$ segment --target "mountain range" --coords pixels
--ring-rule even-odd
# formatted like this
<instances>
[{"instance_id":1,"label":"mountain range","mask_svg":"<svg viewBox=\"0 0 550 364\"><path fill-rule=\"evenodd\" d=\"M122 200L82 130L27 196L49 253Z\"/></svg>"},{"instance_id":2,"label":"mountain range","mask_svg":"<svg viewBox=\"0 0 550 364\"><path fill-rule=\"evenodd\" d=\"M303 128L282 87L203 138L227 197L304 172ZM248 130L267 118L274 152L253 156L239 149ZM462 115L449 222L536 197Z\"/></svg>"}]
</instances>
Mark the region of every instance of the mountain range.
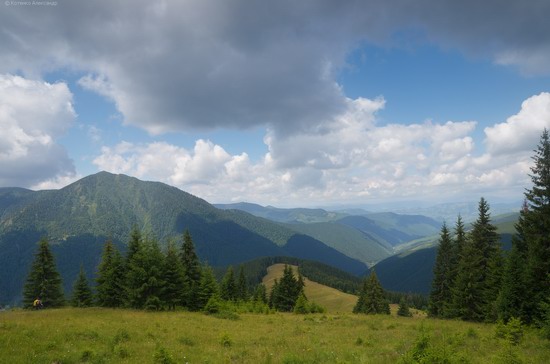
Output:
<instances>
[{"instance_id":1,"label":"mountain range","mask_svg":"<svg viewBox=\"0 0 550 364\"><path fill-rule=\"evenodd\" d=\"M374 265L385 289L425 293L429 284L441 222L422 215L406 215L387 212L371 212L363 210L341 211L302 208L284 209L247 203L213 205L202 199L160 182L148 182L127 176L101 172L84 178L58 190L33 191L21 188L0 188L0 305L20 302L22 289L38 242L42 236L49 238L64 284L64 291L69 292L82 264L91 280L99 263L104 242L110 238L124 253L131 230L135 227L164 244L171 239L181 240L182 233L188 228L192 236L200 259L215 267L234 265L264 257L290 257L324 263L358 277L365 274ZM518 216L510 213L499 222L510 231Z\"/></svg>"},{"instance_id":2,"label":"mountain range","mask_svg":"<svg viewBox=\"0 0 550 364\"><path fill-rule=\"evenodd\" d=\"M69 292L82 264L91 279L99 262L104 242L110 238L123 252L131 230L135 226L165 243L168 239L179 239L184 230L188 229L192 235L199 258L213 266L224 266L266 256L290 256L323 262L356 275L363 274L367 269L366 264L350 257L314 238L268 220L237 210L221 210L201 199L178 189L159 182L144 182L132 177L101 172L82 179L59 190L35 191L18 188L0 188L0 303L11 303L20 301L22 288L36 249L36 244L41 237L47 237L51 243L59 270L64 280L64 289Z\"/></svg>"}]
</instances>

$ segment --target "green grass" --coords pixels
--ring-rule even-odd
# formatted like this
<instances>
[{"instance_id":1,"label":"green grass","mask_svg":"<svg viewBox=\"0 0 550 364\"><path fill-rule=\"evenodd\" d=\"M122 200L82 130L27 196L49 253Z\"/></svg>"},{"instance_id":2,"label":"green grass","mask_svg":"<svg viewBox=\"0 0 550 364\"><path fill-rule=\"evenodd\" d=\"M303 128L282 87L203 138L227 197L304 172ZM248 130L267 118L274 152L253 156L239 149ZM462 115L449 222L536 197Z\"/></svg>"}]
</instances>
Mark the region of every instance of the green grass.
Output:
<instances>
[{"instance_id":1,"label":"green grass","mask_svg":"<svg viewBox=\"0 0 550 364\"><path fill-rule=\"evenodd\" d=\"M322 314L311 315L279 314L261 315L241 314L239 320L224 320L198 313L174 312L155 313L139 311L92 308L88 309L65 308L37 311L20 310L0 313L0 363L253 363L406 363L417 357L433 362L433 358L446 358L448 363L498 363L520 361L524 363L550 363L550 344L539 337L536 332L527 330L520 344L514 347L495 335L495 325L478 324L420 318L406 318L391 316L377 316Z\"/></svg>"}]
</instances>

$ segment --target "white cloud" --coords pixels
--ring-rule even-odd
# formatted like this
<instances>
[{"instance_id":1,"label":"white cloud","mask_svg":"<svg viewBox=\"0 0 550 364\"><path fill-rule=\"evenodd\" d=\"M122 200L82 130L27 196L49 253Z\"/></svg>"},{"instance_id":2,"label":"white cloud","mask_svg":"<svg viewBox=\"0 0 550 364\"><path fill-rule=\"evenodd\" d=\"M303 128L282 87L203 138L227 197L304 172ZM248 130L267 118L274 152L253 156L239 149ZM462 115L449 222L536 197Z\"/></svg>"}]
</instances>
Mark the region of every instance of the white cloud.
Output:
<instances>
[{"instance_id":1,"label":"white cloud","mask_svg":"<svg viewBox=\"0 0 550 364\"><path fill-rule=\"evenodd\" d=\"M0 186L19 186L28 187L36 185L45 180L55 179L61 176L74 176L75 172L73 164L69 158L65 149L55 142L72 124L76 116L72 106L72 95L65 83L50 84L45 82L30 80L18 76L8 75L0 75L0 159Z\"/></svg>"},{"instance_id":2,"label":"white cloud","mask_svg":"<svg viewBox=\"0 0 550 364\"><path fill-rule=\"evenodd\" d=\"M519 199L528 181L529 155L521 153L503 155L479 152L473 139L476 123L472 121L402 125L398 124L376 125L376 114L384 105L384 100L347 100L348 110L340 116L318 128L282 136L270 130L264 139L268 150L264 158L253 163L245 153L233 155L211 141L197 140L192 151L166 143L134 144L125 142L111 148L104 147L102 153L94 162L99 168L119 173L128 173L142 178L160 180L179 187L213 202L222 202L248 200L260 203L292 206L326 203L358 202L362 199L439 198L462 198L466 194L474 194L471 198L492 193L496 190L517 193Z\"/></svg>"},{"instance_id":3,"label":"white cloud","mask_svg":"<svg viewBox=\"0 0 550 364\"><path fill-rule=\"evenodd\" d=\"M506 122L497 124L491 127L485 128L487 150L491 153L496 154L503 153L507 154L522 151L529 151L533 150L538 141L543 128L550 129L550 93L545 92L531 97L523 102L519 113L508 118Z\"/></svg>"}]
</instances>

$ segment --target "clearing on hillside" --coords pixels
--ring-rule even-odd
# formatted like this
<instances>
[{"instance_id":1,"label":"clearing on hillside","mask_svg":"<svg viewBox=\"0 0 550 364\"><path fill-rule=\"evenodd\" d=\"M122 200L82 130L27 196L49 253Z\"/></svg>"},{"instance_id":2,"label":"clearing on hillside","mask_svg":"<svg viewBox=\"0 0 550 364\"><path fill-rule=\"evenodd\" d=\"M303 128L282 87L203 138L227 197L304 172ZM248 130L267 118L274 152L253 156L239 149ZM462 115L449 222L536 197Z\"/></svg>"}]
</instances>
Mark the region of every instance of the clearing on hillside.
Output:
<instances>
[{"instance_id":1,"label":"clearing on hillside","mask_svg":"<svg viewBox=\"0 0 550 364\"><path fill-rule=\"evenodd\" d=\"M314 282L304 277L305 289L305 294L309 301L313 301L327 309L328 312L346 312L351 313L357 301L357 296L339 291L339 290ZM268 292L270 292L275 279L279 279L282 277L285 264L275 264L267 268L267 274L263 279L263 283L266 287ZM290 265L291 266L296 276L298 267Z\"/></svg>"}]
</instances>

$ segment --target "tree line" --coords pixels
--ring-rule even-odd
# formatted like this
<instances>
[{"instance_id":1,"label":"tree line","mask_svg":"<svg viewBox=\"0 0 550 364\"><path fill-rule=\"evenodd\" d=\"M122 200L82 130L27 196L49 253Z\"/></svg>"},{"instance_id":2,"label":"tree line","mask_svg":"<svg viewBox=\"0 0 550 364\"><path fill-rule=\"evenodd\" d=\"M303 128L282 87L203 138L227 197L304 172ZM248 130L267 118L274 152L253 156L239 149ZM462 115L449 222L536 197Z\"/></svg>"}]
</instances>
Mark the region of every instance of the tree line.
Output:
<instances>
[{"instance_id":1,"label":"tree line","mask_svg":"<svg viewBox=\"0 0 550 364\"><path fill-rule=\"evenodd\" d=\"M534 162L530 176L533 186L525 191L525 198L516 227L517 232L512 239L512 249L508 252L503 252L496 229L491 222L488 202L482 197L478 206L478 218L473 224L471 230L467 232L459 215L452 233L445 223L441 230L428 311L430 316L445 318L459 318L464 320L493 322L500 320L507 322L512 319L519 319L525 323L540 325L550 325L550 144L548 132L545 128L532 158Z\"/></svg>"},{"instance_id":2,"label":"tree line","mask_svg":"<svg viewBox=\"0 0 550 364\"><path fill-rule=\"evenodd\" d=\"M96 274L94 294L82 266L78 276L73 285L73 293L69 303L77 307L95 306L117 308L121 307L137 309L158 310L171 310L182 308L192 311L205 310L213 314L230 302L235 303L252 302L260 312L271 309L279 311L293 311L298 301L297 313L322 312L322 307L308 301L304 293L304 282L300 272L296 278L291 268L286 264L282 279L276 281L268 296L266 287L260 283L251 291L242 264L237 274L230 265L219 284L211 267L200 263L190 232L184 232L180 248L171 240L164 253L156 240L143 234L135 227L130 234L126 256L122 255L110 240L106 241ZM39 243L38 249L24 288L23 307L31 308L36 299L40 299L44 307L62 307L66 302L62 289L61 278L56 268L54 258L50 250L48 241L44 238Z\"/></svg>"}]
</instances>

